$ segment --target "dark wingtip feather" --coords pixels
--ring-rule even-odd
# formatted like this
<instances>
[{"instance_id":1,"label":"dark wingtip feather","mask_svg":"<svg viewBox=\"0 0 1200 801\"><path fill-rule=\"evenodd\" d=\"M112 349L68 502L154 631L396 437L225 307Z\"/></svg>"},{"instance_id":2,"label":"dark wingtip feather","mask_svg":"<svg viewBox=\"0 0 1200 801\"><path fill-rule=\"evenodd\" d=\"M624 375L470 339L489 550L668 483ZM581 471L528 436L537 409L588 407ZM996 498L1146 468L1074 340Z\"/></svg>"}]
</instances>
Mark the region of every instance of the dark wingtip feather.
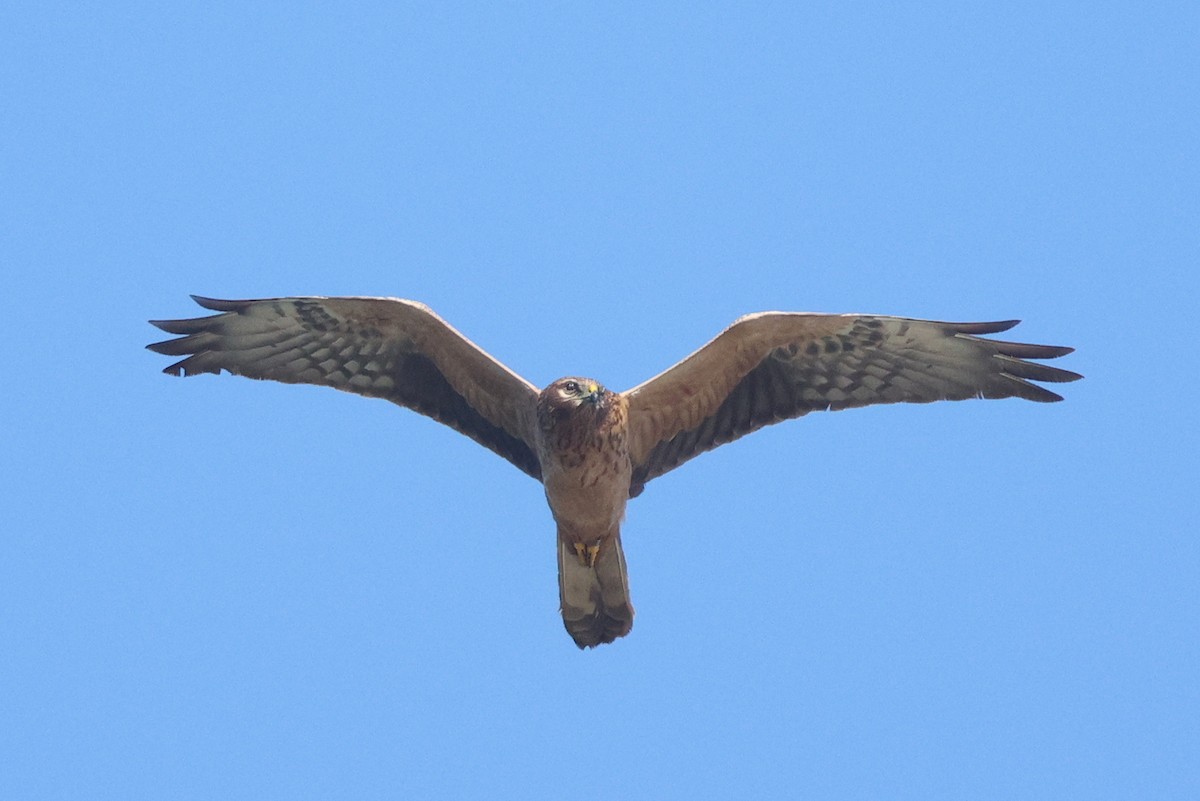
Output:
<instances>
[{"instance_id":1,"label":"dark wingtip feather","mask_svg":"<svg viewBox=\"0 0 1200 801\"><path fill-rule=\"evenodd\" d=\"M220 317L219 315L184 319L149 321L160 329L172 334L185 335L195 334L213 329L214 323Z\"/></svg>"},{"instance_id":2,"label":"dark wingtip feather","mask_svg":"<svg viewBox=\"0 0 1200 801\"><path fill-rule=\"evenodd\" d=\"M1082 378L1081 374L1037 362L1027 361L1001 353L994 357L1004 362L1003 373L1025 379L1048 382L1061 383L1070 382Z\"/></svg>"},{"instance_id":3,"label":"dark wingtip feather","mask_svg":"<svg viewBox=\"0 0 1200 801\"><path fill-rule=\"evenodd\" d=\"M1004 372L1000 376L1012 384L1005 384L1005 388L995 387L999 391L996 395L990 390L984 392L982 396L999 398L1010 397L1017 397L1036 402L1050 403L1063 401L1063 397L1056 393L1009 372Z\"/></svg>"},{"instance_id":4,"label":"dark wingtip feather","mask_svg":"<svg viewBox=\"0 0 1200 801\"><path fill-rule=\"evenodd\" d=\"M193 294L189 296L200 306L209 310L222 312L237 311L247 303L247 301L217 299Z\"/></svg>"},{"instance_id":5,"label":"dark wingtip feather","mask_svg":"<svg viewBox=\"0 0 1200 801\"><path fill-rule=\"evenodd\" d=\"M1057 358L1074 352L1074 348L1065 346L1058 346L1042 345L994 340L987 340L997 351L1003 355L1026 359L1044 359Z\"/></svg>"},{"instance_id":6,"label":"dark wingtip feather","mask_svg":"<svg viewBox=\"0 0 1200 801\"><path fill-rule=\"evenodd\" d=\"M191 342L192 337L183 337L149 344L144 347L150 351L164 355L173 356L185 355L190 357L174 363L162 370L165 375L182 376L188 374L186 364L194 355L196 351Z\"/></svg>"},{"instance_id":7,"label":"dark wingtip feather","mask_svg":"<svg viewBox=\"0 0 1200 801\"><path fill-rule=\"evenodd\" d=\"M1064 396L1040 386L1038 386L1036 396L1028 399L1036 402L1049 403L1058 403L1064 400Z\"/></svg>"},{"instance_id":8,"label":"dark wingtip feather","mask_svg":"<svg viewBox=\"0 0 1200 801\"><path fill-rule=\"evenodd\" d=\"M1057 393L1043 387L1037 386L1037 391L1034 397L1025 396L1029 399L1036 402L1055 403L1063 401L1064 397Z\"/></svg>"},{"instance_id":9,"label":"dark wingtip feather","mask_svg":"<svg viewBox=\"0 0 1200 801\"><path fill-rule=\"evenodd\" d=\"M193 356L202 345L198 340L212 325L217 318L212 316L195 318L158 320L148 320L150 324L167 333L181 335L177 338L148 344L146 348L156 353L171 356ZM217 311L222 311L230 302L193 295L191 296L200 306ZM191 374L184 360L165 368L162 372L171 375L184 375Z\"/></svg>"},{"instance_id":10,"label":"dark wingtip feather","mask_svg":"<svg viewBox=\"0 0 1200 801\"><path fill-rule=\"evenodd\" d=\"M1072 371L1057 368L1059 375L1054 379L1054 381L1063 383L1076 381L1085 377L1082 374Z\"/></svg>"},{"instance_id":11,"label":"dark wingtip feather","mask_svg":"<svg viewBox=\"0 0 1200 801\"><path fill-rule=\"evenodd\" d=\"M201 349L205 340L211 340L212 336L196 335L192 335L150 344L147 348L157 353L170 356L193 355Z\"/></svg>"},{"instance_id":12,"label":"dark wingtip feather","mask_svg":"<svg viewBox=\"0 0 1200 801\"><path fill-rule=\"evenodd\" d=\"M976 335L997 333L1009 330L1019 324L1021 320L1006 320L1004 321L976 322L972 323L952 323L951 326L956 333Z\"/></svg>"}]
</instances>

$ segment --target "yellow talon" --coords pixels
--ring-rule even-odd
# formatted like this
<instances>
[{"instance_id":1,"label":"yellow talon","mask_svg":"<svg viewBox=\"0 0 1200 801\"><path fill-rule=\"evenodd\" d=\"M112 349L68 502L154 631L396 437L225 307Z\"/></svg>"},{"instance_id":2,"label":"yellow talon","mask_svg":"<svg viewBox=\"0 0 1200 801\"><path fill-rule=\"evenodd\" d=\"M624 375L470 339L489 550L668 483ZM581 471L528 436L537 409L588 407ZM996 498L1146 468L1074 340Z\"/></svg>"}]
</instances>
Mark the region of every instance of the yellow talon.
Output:
<instances>
[{"instance_id":1,"label":"yellow talon","mask_svg":"<svg viewBox=\"0 0 1200 801\"><path fill-rule=\"evenodd\" d=\"M583 543L576 542L574 545L579 561L581 565L588 565L588 560L585 554L585 547Z\"/></svg>"},{"instance_id":2,"label":"yellow talon","mask_svg":"<svg viewBox=\"0 0 1200 801\"><path fill-rule=\"evenodd\" d=\"M591 567L595 567L595 563L600 549L600 545L598 542L595 544L587 547L588 561L588 565Z\"/></svg>"}]
</instances>

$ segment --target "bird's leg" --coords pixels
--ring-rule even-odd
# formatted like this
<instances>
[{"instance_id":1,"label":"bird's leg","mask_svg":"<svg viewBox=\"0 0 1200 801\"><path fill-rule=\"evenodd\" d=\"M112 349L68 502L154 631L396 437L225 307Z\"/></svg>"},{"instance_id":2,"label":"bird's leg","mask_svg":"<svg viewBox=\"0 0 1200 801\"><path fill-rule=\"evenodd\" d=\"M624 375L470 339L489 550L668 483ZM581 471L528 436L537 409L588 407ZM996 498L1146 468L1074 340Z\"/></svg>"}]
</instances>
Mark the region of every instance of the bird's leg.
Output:
<instances>
[{"instance_id":1,"label":"bird's leg","mask_svg":"<svg viewBox=\"0 0 1200 801\"><path fill-rule=\"evenodd\" d=\"M597 540L593 545L586 545L581 542L577 542L573 543L578 558L581 565L594 568L601 546L601 541Z\"/></svg>"}]
</instances>

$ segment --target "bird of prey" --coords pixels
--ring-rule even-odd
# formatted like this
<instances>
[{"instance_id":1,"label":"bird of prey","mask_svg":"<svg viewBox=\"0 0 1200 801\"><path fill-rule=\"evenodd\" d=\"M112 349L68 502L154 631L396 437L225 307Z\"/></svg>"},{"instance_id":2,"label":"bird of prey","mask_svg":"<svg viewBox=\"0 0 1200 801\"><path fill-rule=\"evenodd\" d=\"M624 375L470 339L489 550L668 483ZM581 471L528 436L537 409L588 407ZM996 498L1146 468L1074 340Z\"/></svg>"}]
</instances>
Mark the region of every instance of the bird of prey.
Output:
<instances>
[{"instance_id":1,"label":"bird of prey","mask_svg":"<svg viewBox=\"0 0 1200 801\"><path fill-rule=\"evenodd\" d=\"M423 304L404 299L363 297L300 297L248 300L221 300L192 296L199 305L218 314L190 319L151 321L157 328L180 337L147 346L159 354L186 357L163 370L174 375L227 372L258 379L321 385L394 402L446 424L498 454L541 483L556 524L561 613L568 632L580 649L610 642L631 632L633 615L620 531L628 500L640 494L646 484L699 454L771 424L813 412L887 403L1013 397L1046 403L1063 399L1034 382L1073 382L1079 374L1028 360L1057 358L1072 348L1008 342L981 336L1007 331L1019 321L953 323L874 315L765 312L741 317L703 347L654 378L619 394L588 377L562 377L540 391L471 342Z\"/></svg>"}]
</instances>

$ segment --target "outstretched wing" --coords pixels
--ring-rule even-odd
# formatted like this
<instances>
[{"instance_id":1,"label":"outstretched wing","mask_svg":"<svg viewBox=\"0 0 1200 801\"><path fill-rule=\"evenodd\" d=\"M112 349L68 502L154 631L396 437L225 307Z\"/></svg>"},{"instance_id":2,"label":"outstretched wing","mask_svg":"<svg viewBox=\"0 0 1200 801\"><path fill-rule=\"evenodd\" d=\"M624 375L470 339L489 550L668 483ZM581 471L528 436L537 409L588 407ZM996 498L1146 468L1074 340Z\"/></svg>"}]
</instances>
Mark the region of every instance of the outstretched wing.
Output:
<instances>
[{"instance_id":1,"label":"outstretched wing","mask_svg":"<svg viewBox=\"0 0 1200 801\"><path fill-rule=\"evenodd\" d=\"M1059 395L1030 382L1067 382L1082 377L1076 373L1024 360L1059 357L1071 352L1073 348L1013 343L979 337L1011 329L1018 321L979 323L950 323L881 316L766 312L744 316L699 350L661 374L624 393L629 403L634 470L631 497L640 493L645 483L703 452L767 425L818 410L833 410L884 403L1015 397L1044 402L1063 400Z\"/></svg>"},{"instance_id":2,"label":"outstretched wing","mask_svg":"<svg viewBox=\"0 0 1200 801\"><path fill-rule=\"evenodd\" d=\"M532 443L537 389L487 354L422 304L402 299L355 297L306 297L248 300L219 300L192 296L199 306L221 313L195 319L150 321L158 328L181 337L147 346L156 353L186 357L163 370L172 375L228 372L253 378L328 386L366 396L384 398L446 424L502 456L536 479L542 476Z\"/></svg>"}]
</instances>

